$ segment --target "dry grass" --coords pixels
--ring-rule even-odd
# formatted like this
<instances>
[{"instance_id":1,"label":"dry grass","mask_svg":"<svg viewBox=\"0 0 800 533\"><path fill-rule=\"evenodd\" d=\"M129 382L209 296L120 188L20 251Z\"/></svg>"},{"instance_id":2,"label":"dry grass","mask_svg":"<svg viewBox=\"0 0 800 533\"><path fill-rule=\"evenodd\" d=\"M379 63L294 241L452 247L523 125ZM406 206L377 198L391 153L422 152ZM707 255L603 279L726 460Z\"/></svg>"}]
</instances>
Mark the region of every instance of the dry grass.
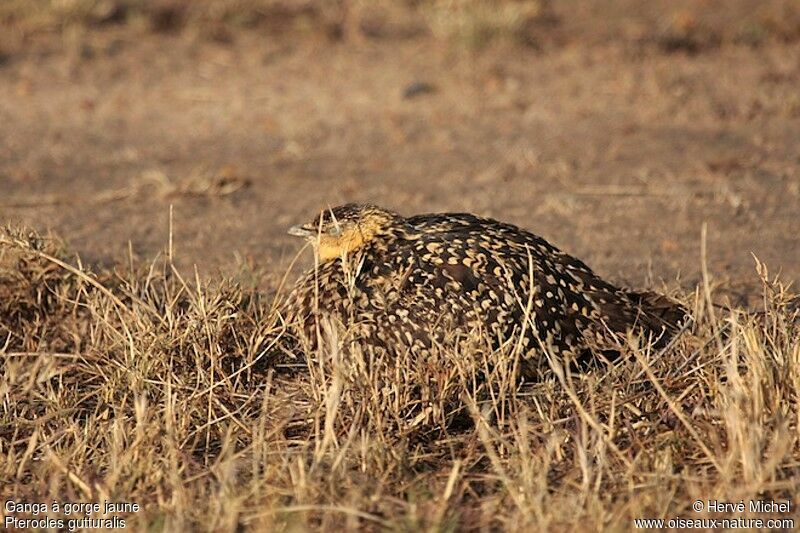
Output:
<instances>
[{"instance_id":1,"label":"dry grass","mask_svg":"<svg viewBox=\"0 0 800 533\"><path fill-rule=\"evenodd\" d=\"M270 35L283 34L325 35L333 39L406 38L425 34L473 47L500 40L539 45L540 36L559 24L561 18L571 18L573 13L556 8L557 3L549 0L3 0L0 4L0 28L6 34L27 37L42 33L65 33L74 40L87 30L122 24L144 32L173 32L186 30L201 37L227 42L239 31L250 28ZM724 9L701 9L689 3L658 3L630 16L649 27L644 43L653 43L666 52L680 51L695 53L727 43L742 43L757 45L767 41L794 42L800 35L800 13L792 0L772 0L760 3L746 0L725 4Z\"/></svg>"},{"instance_id":2,"label":"dry grass","mask_svg":"<svg viewBox=\"0 0 800 533\"><path fill-rule=\"evenodd\" d=\"M91 273L55 241L8 228L0 233L0 499L31 502L137 502L143 510L127 516L128 525L155 530L291 530L348 528L445 531L480 528L510 530L631 528L634 517L722 517L691 511L693 500L791 499L799 491L798 394L800 390L800 310L785 287L761 270L764 308L754 313L709 307L714 287L708 284L683 298L697 320L676 344L658 353L633 348L621 362L578 374L555 364L548 380L518 385L514 353L490 353L477 338L469 353L440 353L425 361L393 360L351 349L334 328L324 327L327 342L307 360L292 360L273 348L283 332L274 305L279 288L264 293L231 280L186 279L171 266L169 255L147 267L130 260L116 269Z\"/></svg>"},{"instance_id":3,"label":"dry grass","mask_svg":"<svg viewBox=\"0 0 800 533\"><path fill-rule=\"evenodd\" d=\"M6 0L0 7L0 26L22 35L32 35L44 32L80 32L88 29L118 24L159 32L171 32L187 29L203 37L226 41L243 28L254 28L271 34L290 33L322 34L334 39L361 39L365 37L406 38L425 33L472 46L481 46L497 39L527 40L528 25L542 13L541 0L424 0L420 1L380 0L128 0Z\"/></svg>"},{"instance_id":4,"label":"dry grass","mask_svg":"<svg viewBox=\"0 0 800 533\"><path fill-rule=\"evenodd\" d=\"M464 43L471 47L481 47L492 41L504 39L527 41L531 36L524 35L532 22L537 20L544 12L543 2L539 0L513 0L509 1L485 0L433 0L421 4L422 10L433 34L440 38Z\"/></svg>"},{"instance_id":5,"label":"dry grass","mask_svg":"<svg viewBox=\"0 0 800 533\"><path fill-rule=\"evenodd\" d=\"M118 24L123 24L157 32L171 32L190 27L215 38L225 38L227 31L240 28L267 26L275 30L285 31L331 14L337 2L293 0L99 0L8 0L0 5L0 25L22 33L32 34L79 28L86 29Z\"/></svg>"},{"instance_id":6,"label":"dry grass","mask_svg":"<svg viewBox=\"0 0 800 533\"><path fill-rule=\"evenodd\" d=\"M608 31L596 21L572 23L585 17L583 9L603 9L604 2L589 2L583 8L570 4L566 9L549 0L4 0L0 5L0 58L26 50L41 34L53 34L61 38L61 48L89 55L90 32L109 27L124 26L134 38L145 39L152 33L184 33L200 41L232 42L241 33L251 31L271 39L279 38L359 42L369 39L404 39L426 36L455 45L455 49L475 50L499 42L525 45L540 49L577 41L596 42L596 34L610 33L614 40L642 50L650 48L666 53L678 52L693 55L729 44L759 45L770 42L792 43L800 38L800 11L792 0L772 0L760 3L753 0L729 1L722 10L711 6L658 2L631 13L610 11L611 20L618 19L620 14L630 15L630 23L640 28L637 38L629 34L617 20Z\"/></svg>"}]
</instances>

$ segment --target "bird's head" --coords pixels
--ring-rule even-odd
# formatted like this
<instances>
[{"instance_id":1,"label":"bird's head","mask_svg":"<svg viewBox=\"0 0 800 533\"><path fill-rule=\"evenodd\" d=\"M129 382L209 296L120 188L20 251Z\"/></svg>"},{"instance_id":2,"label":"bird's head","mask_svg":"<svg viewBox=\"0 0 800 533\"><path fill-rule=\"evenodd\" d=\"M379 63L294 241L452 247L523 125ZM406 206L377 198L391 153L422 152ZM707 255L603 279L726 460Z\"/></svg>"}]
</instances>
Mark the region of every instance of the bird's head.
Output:
<instances>
[{"instance_id":1,"label":"bird's head","mask_svg":"<svg viewBox=\"0 0 800 533\"><path fill-rule=\"evenodd\" d=\"M360 249L379 238L391 236L403 218L396 213L373 205L352 203L324 210L309 223L291 227L288 233L294 236L304 237L313 244L321 262L343 257Z\"/></svg>"}]
</instances>

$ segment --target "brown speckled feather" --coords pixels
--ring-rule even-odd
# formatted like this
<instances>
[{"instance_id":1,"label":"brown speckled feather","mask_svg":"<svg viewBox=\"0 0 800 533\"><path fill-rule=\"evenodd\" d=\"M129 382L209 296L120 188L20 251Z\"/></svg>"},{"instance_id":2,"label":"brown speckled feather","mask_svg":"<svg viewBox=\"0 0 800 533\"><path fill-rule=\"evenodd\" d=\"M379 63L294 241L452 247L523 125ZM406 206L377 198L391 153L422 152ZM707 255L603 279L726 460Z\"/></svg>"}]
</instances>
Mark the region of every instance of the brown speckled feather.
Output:
<instances>
[{"instance_id":1,"label":"brown speckled feather","mask_svg":"<svg viewBox=\"0 0 800 533\"><path fill-rule=\"evenodd\" d=\"M358 249L348 252L344 264L340 258L321 263L299 281L287 304L287 313L296 317L307 335L312 336L316 316L327 315L350 327L358 342L390 351L420 349L478 332L487 335L496 348L503 341L520 337L531 374L541 365L543 350L570 360L592 348L612 350L630 329L663 344L676 330L686 313L679 305L659 294L630 292L616 287L597 277L584 263L562 252L542 238L509 224L464 213L421 215L405 218L369 205L368 209L388 213L381 229L374 232ZM358 205L333 209L333 218L345 222L350 218L359 223Z\"/></svg>"}]
</instances>

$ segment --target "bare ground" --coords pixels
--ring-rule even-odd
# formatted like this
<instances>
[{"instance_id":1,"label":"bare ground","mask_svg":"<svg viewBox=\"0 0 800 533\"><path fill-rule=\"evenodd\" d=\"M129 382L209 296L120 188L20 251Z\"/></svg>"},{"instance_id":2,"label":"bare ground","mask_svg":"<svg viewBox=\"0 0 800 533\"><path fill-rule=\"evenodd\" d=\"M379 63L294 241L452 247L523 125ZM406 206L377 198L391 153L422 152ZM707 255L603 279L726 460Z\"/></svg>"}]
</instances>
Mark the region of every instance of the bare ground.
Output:
<instances>
[{"instance_id":1,"label":"bare ground","mask_svg":"<svg viewBox=\"0 0 800 533\"><path fill-rule=\"evenodd\" d=\"M298 248L284 230L323 206L365 200L408 213L464 210L511 221L542 235L615 281L639 284L662 279L692 287L699 277L701 228L708 224L708 261L711 272L736 284L754 281L752 253L790 280L800 275L800 150L800 43L788 37L749 43L727 37L721 29L674 36L668 30L685 14L677 7L637 10L636 3L568 2L556 5L552 24L543 26L538 47L502 42L477 50L430 37L332 39L312 34L271 35L247 30L221 43L182 33L158 35L124 27L44 38L6 54L0 75L0 218L58 232L88 261L104 263L132 251L147 259L166 249L170 205L174 205L174 241L179 264L206 272L235 270L246 260L280 273ZM692 28L709 18L727 29L731 16L710 2L692 10ZM409 99L403 94L416 83L428 89Z\"/></svg>"}]
</instances>

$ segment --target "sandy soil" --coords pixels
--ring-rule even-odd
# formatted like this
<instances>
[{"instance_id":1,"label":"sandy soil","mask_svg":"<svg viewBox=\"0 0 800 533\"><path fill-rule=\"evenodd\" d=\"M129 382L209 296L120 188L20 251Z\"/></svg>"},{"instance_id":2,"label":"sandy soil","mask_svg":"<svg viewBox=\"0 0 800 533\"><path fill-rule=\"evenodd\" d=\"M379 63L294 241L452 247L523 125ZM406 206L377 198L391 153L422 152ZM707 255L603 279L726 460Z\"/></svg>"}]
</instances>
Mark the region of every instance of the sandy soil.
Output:
<instances>
[{"instance_id":1,"label":"sandy soil","mask_svg":"<svg viewBox=\"0 0 800 533\"><path fill-rule=\"evenodd\" d=\"M712 44L645 40L636 20L623 26L597 2L564 2L555 27L545 30L539 47L500 43L476 52L425 36L331 41L324 38L271 37L248 31L223 44L181 35L142 34L122 27L83 34L78 44L61 38L5 56L0 68L0 221L19 221L60 234L90 263L124 259L129 241L134 252L147 259L166 249L170 204L174 209L174 242L179 266L197 265L201 273L234 272L246 260L277 274L283 271L299 246L284 230L320 208L349 201L369 201L407 213L462 210L511 221L544 236L614 281L639 285L662 279L690 288L699 279L701 227L708 224L708 264L713 276L747 286L755 281L752 253L788 280L800 276L800 41L789 39L752 44L725 40ZM407 98L415 84L428 89ZM605 13L611 22L591 24Z\"/></svg>"}]
</instances>

